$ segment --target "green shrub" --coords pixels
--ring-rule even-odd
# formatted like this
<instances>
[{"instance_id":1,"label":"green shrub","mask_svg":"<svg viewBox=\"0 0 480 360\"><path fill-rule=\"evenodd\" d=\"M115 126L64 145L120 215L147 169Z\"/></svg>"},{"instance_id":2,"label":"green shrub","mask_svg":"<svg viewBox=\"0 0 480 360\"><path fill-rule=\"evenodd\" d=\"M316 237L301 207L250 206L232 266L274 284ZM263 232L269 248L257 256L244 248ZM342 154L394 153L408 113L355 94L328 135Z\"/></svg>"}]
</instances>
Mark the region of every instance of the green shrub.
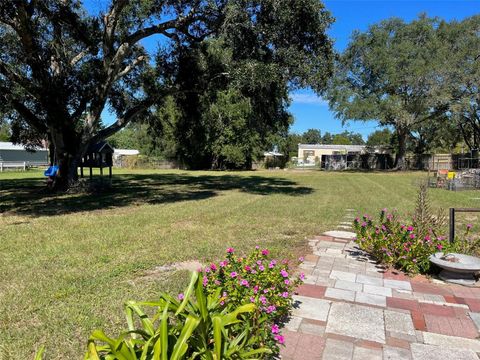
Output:
<instances>
[{"instance_id":1,"label":"green shrub","mask_svg":"<svg viewBox=\"0 0 480 360\"><path fill-rule=\"evenodd\" d=\"M440 251L447 251L450 245L444 235L437 235L432 228L419 229L414 227L412 223L409 224L402 221L396 212L389 212L384 208L380 213L378 221L374 221L369 215L365 215L361 218L355 218L353 225L357 235L357 242L360 248L373 256L383 264L392 265L403 270L408 273L426 273L430 268L430 262L428 258L431 254Z\"/></svg>"},{"instance_id":2,"label":"green shrub","mask_svg":"<svg viewBox=\"0 0 480 360\"><path fill-rule=\"evenodd\" d=\"M298 280L291 276L291 271L288 261L279 261L268 258L269 252L268 248L261 250L258 246L249 256L236 256L232 248L227 249L226 259L216 264L212 264L203 270L203 283L208 294L213 297L220 288L220 305L225 309L234 309L247 301L256 305L254 311L250 314L252 322L257 325L252 330L251 336L254 341L273 350L276 355L279 351L278 345L283 343L284 339L279 331L279 325L288 317L293 305L292 296L295 288L303 278L303 273Z\"/></svg>"},{"instance_id":3,"label":"green shrub","mask_svg":"<svg viewBox=\"0 0 480 360\"><path fill-rule=\"evenodd\" d=\"M108 337L101 330L94 331L89 340L87 353L84 359L91 360L107 359L132 360L154 359L171 360L188 358L191 359L250 359L261 358L265 354L271 353L270 349L259 345L255 338L250 335L256 331L251 314L256 311L256 305L252 303L226 307L221 305L220 288L206 296L201 279L195 271L192 275L190 284L181 299L176 299L165 293L161 294L159 302L128 302L126 306L127 330L115 338ZM144 307L153 309L153 316L149 317L143 309Z\"/></svg>"}]
</instances>

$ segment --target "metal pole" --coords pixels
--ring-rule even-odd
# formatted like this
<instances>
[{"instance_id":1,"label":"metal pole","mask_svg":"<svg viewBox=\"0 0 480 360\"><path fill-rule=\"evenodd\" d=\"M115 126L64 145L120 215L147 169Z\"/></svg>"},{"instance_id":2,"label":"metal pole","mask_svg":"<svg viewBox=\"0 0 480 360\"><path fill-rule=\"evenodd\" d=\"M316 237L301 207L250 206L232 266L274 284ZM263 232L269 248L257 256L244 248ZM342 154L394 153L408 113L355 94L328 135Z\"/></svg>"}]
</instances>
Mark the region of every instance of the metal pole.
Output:
<instances>
[{"instance_id":1,"label":"metal pole","mask_svg":"<svg viewBox=\"0 0 480 360\"><path fill-rule=\"evenodd\" d=\"M455 208L450 208L449 211L449 239L450 243L453 243L455 239Z\"/></svg>"}]
</instances>

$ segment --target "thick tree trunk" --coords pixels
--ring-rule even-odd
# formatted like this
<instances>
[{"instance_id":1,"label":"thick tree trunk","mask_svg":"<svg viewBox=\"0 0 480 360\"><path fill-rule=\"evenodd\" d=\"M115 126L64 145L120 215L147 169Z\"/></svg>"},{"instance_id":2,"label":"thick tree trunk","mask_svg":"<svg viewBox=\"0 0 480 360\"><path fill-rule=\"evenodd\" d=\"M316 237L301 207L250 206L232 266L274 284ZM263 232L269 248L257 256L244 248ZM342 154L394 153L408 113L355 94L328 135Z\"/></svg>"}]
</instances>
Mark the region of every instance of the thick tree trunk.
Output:
<instances>
[{"instance_id":1,"label":"thick tree trunk","mask_svg":"<svg viewBox=\"0 0 480 360\"><path fill-rule=\"evenodd\" d=\"M406 129L402 128L397 128L396 132L398 144L396 156L395 161L394 168L398 170L407 170L406 157L407 140L408 132Z\"/></svg>"},{"instance_id":2,"label":"thick tree trunk","mask_svg":"<svg viewBox=\"0 0 480 360\"><path fill-rule=\"evenodd\" d=\"M58 165L59 169L53 183L53 188L56 190L66 190L76 184L78 180L77 168L80 162L86 147L79 143L79 136L72 131L56 131L55 129L51 129L51 135L55 151L56 164Z\"/></svg>"}]
</instances>

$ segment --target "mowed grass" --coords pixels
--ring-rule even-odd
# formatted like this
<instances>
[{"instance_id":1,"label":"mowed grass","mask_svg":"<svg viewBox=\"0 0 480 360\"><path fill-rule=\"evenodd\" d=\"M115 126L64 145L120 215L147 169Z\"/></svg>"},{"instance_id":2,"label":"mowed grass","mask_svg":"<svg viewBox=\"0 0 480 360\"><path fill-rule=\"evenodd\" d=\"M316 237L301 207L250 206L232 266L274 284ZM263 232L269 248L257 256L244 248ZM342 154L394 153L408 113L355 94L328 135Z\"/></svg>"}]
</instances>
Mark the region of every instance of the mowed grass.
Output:
<instances>
[{"instance_id":1,"label":"mowed grass","mask_svg":"<svg viewBox=\"0 0 480 360\"><path fill-rule=\"evenodd\" d=\"M306 251L306 238L334 228L343 217L347 208L371 213L385 207L411 212L414 204L418 181L425 177L426 173L342 173L307 171L203 172L169 171L138 171L114 170L113 189L102 194L82 195L52 195L42 191L44 179L41 172L0 172L0 358L27 359L41 345L46 345L48 359L80 359L83 355L87 339L92 330L100 328L113 335L124 329L123 304L128 299L155 299L160 290L166 290L175 293L182 289L188 277L186 272L150 273L156 266L196 259L204 263L220 259L227 247L232 246L241 252L247 251L257 244L270 248L276 256L295 258ZM480 196L474 191L456 192L435 189L430 192L434 206L478 207Z\"/></svg>"}]
</instances>

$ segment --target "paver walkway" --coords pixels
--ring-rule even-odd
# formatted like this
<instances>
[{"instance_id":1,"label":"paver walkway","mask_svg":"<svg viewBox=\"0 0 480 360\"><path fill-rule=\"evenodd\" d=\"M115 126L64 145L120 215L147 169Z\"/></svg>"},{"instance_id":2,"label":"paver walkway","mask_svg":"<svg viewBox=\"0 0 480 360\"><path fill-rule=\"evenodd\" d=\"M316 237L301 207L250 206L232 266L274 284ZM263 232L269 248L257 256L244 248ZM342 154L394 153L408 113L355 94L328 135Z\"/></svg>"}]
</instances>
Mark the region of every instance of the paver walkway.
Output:
<instances>
[{"instance_id":1,"label":"paver walkway","mask_svg":"<svg viewBox=\"0 0 480 360\"><path fill-rule=\"evenodd\" d=\"M282 351L282 359L288 360L329 359L364 359L368 360L383 359L439 359L456 360L471 359L479 360L480 348L479 334L480 320L480 288L470 288L450 284L434 283L424 277L410 278L400 273L384 270L359 250L351 240L325 236L319 236L309 242L314 253L305 257L305 262L300 266L306 275L305 284L299 287L296 298L298 307L294 309L292 318L284 330L286 347Z\"/></svg>"}]
</instances>

